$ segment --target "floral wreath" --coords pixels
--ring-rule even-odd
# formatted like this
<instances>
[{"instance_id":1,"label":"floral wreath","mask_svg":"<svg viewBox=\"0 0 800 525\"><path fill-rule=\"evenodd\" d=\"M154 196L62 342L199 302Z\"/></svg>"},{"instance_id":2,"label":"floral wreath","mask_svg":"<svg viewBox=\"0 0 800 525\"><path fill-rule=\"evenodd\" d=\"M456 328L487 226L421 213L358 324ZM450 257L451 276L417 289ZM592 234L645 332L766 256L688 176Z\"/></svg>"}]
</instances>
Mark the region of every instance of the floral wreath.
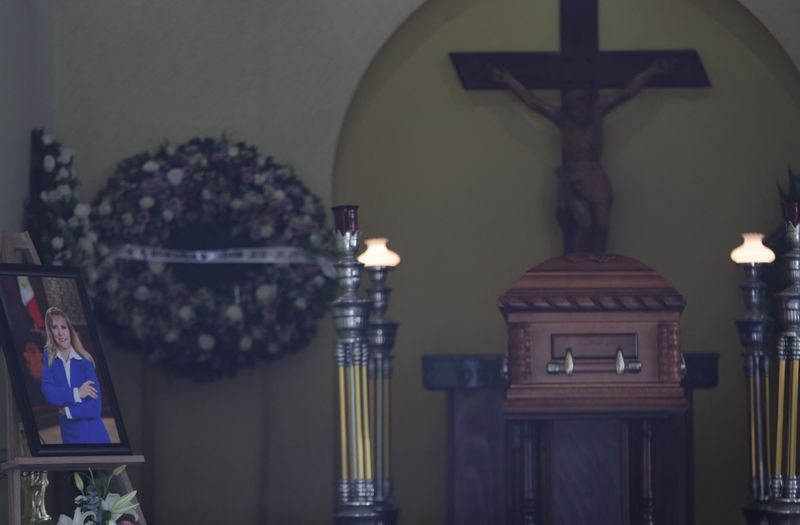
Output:
<instances>
[{"instance_id":1,"label":"floral wreath","mask_svg":"<svg viewBox=\"0 0 800 525\"><path fill-rule=\"evenodd\" d=\"M200 251L243 249L268 246L299 250L315 255L331 253L332 238L325 224L325 210L321 202L295 175L291 168L259 154L256 147L223 139L197 138L179 146L163 145L154 153L142 153L123 160L90 206L77 202L75 175L54 181L49 173L62 168L58 160L49 172L50 161L34 162L34 178L40 175L45 187L38 195L51 218L46 224L64 225L61 229L43 228L35 233L41 244L52 249L54 263L81 265L91 290L97 316L114 329L110 332L117 343L146 353L170 371L198 379L213 379L253 365L257 357L272 359L305 347L315 332L315 325L333 296L334 286L318 265L307 262L275 264L179 264L156 259L126 260L119 257L122 245L134 245L142 249L168 249L190 254ZM34 134L34 156L53 156L53 148L63 148L43 134ZM63 180L75 201L66 199L67 189L52 185Z\"/></svg>"}]
</instances>

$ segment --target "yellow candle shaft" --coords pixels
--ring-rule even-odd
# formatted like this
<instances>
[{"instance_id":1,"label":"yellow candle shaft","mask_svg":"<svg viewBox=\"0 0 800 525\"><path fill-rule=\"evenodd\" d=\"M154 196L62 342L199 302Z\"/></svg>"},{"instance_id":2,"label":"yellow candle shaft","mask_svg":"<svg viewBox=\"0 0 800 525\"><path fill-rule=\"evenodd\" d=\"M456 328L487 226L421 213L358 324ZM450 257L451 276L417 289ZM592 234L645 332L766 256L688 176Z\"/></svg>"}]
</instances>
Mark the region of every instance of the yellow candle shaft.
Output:
<instances>
[{"instance_id":1,"label":"yellow candle shaft","mask_svg":"<svg viewBox=\"0 0 800 525\"><path fill-rule=\"evenodd\" d=\"M386 378L384 381L384 392L383 399L384 409L383 413L384 443L384 476L389 479L390 476L390 436L389 432L390 426L390 401L389 397L390 387L390 379Z\"/></svg>"},{"instance_id":2,"label":"yellow candle shaft","mask_svg":"<svg viewBox=\"0 0 800 525\"><path fill-rule=\"evenodd\" d=\"M361 366L354 366L354 383L353 394L355 398L355 423L357 440L357 475L358 479L364 479L364 439L362 430L361 405L361 376L360 372Z\"/></svg>"},{"instance_id":3,"label":"yellow candle shaft","mask_svg":"<svg viewBox=\"0 0 800 525\"><path fill-rule=\"evenodd\" d=\"M800 361L792 359L792 366L790 412L790 428L788 458L787 456L789 476L794 476L796 473L796 453L797 445L796 441L797 435L797 416L798 386L798 373L800 370Z\"/></svg>"},{"instance_id":4,"label":"yellow candle shaft","mask_svg":"<svg viewBox=\"0 0 800 525\"><path fill-rule=\"evenodd\" d=\"M766 458L767 474L768 478L771 477L771 466L770 459L772 455L771 452L771 431L770 433L771 422L769 406L770 391L769 384L769 378L766 374L763 376L764 380L764 391L763 395L764 403L764 416L765 428Z\"/></svg>"},{"instance_id":5,"label":"yellow candle shaft","mask_svg":"<svg viewBox=\"0 0 800 525\"><path fill-rule=\"evenodd\" d=\"M752 478L756 476L756 438L755 407L754 384L752 377L748 379L749 401L750 445L751 471Z\"/></svg>"},{"instance_id":6,"label":"yellow candle shaft","mask_svg":"<svg viewBox=\"0 0 800 525\"><path fill-rule=\"evenodd\" d=\"M372 467L372 450L370 434L371 419L370 416L369 389L367 387L367 366L361 366L361 373L363 389L363 420L365 468L365 477L370 480L373 478Z\"/></svg>"},{"instance_id":7,"label":"yellow candle shaft","mask_svg":"<svg viewBox=\"0 0 800 525\"><path fill-rule=\"evenodd\" d=\"M345 370L343 366L338 366L339 393L340 432L341 462L342 480L349 480L348 471L347 436L346 401L346 391Z\"/></svg>"},{"instance_id":8,"label":"yellow candle shaft","mask_svg":"<svg viewBox=\"0 0 800 525\"><path fill-rule=\"evenodd\" d=\"M775 471L776 475L782 474L783 431L784 419L785 379L786 364L785 359L779 359L778 390L778 399L776 411L776 434Z\"/></svg>"},{"instance_id":9,"label":"yellow candle shaft","mask_svg":"<svg viewBox=\"0 0 800 525\"><path fill-rule=\"evenodd\" d=\"M371 442L374 443L375 441L375 423L377 420L376 408L377 409L375 402L376 383L375 379L370 378L369 383L369 393L370 391L369 399L374 401L370 406L370 410L369 415L370 417L369 434Z\"/></svg>"}]
</instances>

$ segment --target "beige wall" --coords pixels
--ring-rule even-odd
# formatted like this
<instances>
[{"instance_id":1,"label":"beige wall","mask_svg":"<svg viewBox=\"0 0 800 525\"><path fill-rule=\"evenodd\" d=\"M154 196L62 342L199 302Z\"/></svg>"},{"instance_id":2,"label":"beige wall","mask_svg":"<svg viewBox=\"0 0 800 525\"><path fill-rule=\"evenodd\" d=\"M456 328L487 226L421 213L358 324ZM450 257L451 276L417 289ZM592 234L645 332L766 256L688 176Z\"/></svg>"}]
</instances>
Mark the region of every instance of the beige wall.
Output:
<instances>
[{"instance_id":1,"label":"beige wall","mask_svg":"<svg viewBox=\"0 0 800 525\"><path fill-rule=\"evenodd\" d=\"M525 111L508 92L464 92L447 59L448 50L557 50L557 1L501 0L441 0L427 3L394 35L365 74L342 130L334 177L334 199L362 204L362 229L369 235L387 235L405 260L394 277L393 315L402 322L398 341L395 396L398 414L407 414L396 427L398 500L407 523L443 523L445 490L444 398L419 387L421 354L503 352L506 329L495 307L496 298L527 268L560 252L560 238L554 218L555 168L559 161L559 136L550 123ZM740 350L732 321L743 312L738 287L741 275L727 257L742 231L769 231L779 225L775 180L784 180L787 164L797 167L800 160L800 110L797 70L764 29L739 3L663 0L603 0L600 7L600 42L603 49L698 48L714 87L707 90L649 90L607 118L604 162L615 189L609 250L634 256L658 269L688 299L682 329L684 351L721 353L719 388L696 393L698 523L742 523L740 510L748 495L744 395ZM541 94L557 103L555 92Z\"/></svg>"},{"instance_id":2,"label":"beige wall","mask_svg":"<svg viewBox=\"0 0 800 525\"><path fill-rule=\"evenodd\" d=\"M52 11L50 2L45 0L2 0L0 4L0 230L18 231L23 225L23 201L28 192L29 146L30 130L35 127L51 126L52 120ZM5 520L6 510L6 486L4 480L0 485L0 519ZM5 428L0 435L0 441L5 444ZM4 384L0 396L0 403L4 403Z\"/></svg>"},{"instance_id":3,"label":"beige wall","mask_svg":"<svg viewBox=\"0 0 800 525\"><path fill-rule=\"evenodd\" d=\"M796 29L796 23L800 18L800 4L792 0L738 0L744 5L760 20L786 51L797 67L800 67L800 36Z\"/></svg>"},{"instance_id":4,"label":"beige wall","mask_svg":"<svg viewBox=\"0 0 800 525\"><path fill-rule=\"evenodd\" d=\"M323 0L240 0L225 3L216 0L55 2L55 135L76 151L76 166L87 197L102 187L117 161L139 151L154 148L164 140L183 141L198 135L227 135L252 143L281 162L292 164L300 177L326 202L330 202L336 139L351 96L368 62L393 30L422 0L357 0L340 3ZM148 460L155 465L157 492L154 513L158 523L257 523L262 505L267 507L270 523L318 523L332 516L334 496L332 376L333 341L328 318L321 321L321 333L310 347L269 367L263 364L232 379L202 385L157 374L155 392L156 451ZM109 362L135 449L141 451L140 361L138 355L109 348ZM260 492L262 476L266 474L267 496Z\"/></svg>"},{"instance_id":5,"label":"beige wall","mask_svg":"<svg viewBox=\"0 0 800 525\"><path fill-rule=\"evenodd\" d=\"M0 226L9 229L19 229L22 225L22 201L28 190L28 169L30 130L35 127L51 126L52 120L52 7L48 0L3 0L0 4L0 86L0 184L3 204L0 208Z\"/></svg>"}]
</instances>

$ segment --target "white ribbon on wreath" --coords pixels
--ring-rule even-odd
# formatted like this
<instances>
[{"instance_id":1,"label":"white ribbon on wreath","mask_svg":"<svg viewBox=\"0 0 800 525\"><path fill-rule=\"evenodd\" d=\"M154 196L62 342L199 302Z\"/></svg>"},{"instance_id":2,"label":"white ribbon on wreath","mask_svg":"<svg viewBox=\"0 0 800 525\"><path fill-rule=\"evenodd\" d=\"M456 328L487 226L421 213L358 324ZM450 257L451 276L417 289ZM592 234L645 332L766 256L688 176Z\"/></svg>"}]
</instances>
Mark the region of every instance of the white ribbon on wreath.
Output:
<instances>
[{"instance_id":1,"label":"white ribbon on wreath","mask_svg":"<svg viewBox=\"0 0 800 525\"><path fill-rule=\"evenodd\" d=\"M332 263L323 256L313 254L301 248L284 246L273 247L241 248L214 250L179 250L129 244L125 244L116 249L114 256L118 259L167 263L210 264L314 264L319 266L324 275L329 278L335 277L335 270Z\"/></svg>"}]
</instances>

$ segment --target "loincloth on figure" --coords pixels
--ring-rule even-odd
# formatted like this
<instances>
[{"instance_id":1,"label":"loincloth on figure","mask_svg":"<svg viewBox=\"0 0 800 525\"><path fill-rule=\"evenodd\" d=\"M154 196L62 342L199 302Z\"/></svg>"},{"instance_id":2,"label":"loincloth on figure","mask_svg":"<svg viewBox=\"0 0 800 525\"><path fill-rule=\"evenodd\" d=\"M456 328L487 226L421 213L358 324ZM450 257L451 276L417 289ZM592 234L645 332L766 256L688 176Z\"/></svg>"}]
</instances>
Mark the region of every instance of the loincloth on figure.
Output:
<instances>
[{"instance_id":1,"label":"loincloth on figure","mask_svg":"<svg viewBox=\"0 0 800 525\"><path fill-rule=\"evenodd\" d=\"M571 162L563 165L556 170L559 181L559 188L560 200L567 201L578 199L582 199L593 205L609 209L612 201L610 182L605 172L600 164L595 162Z\"/></svg>"}]
</instances>

